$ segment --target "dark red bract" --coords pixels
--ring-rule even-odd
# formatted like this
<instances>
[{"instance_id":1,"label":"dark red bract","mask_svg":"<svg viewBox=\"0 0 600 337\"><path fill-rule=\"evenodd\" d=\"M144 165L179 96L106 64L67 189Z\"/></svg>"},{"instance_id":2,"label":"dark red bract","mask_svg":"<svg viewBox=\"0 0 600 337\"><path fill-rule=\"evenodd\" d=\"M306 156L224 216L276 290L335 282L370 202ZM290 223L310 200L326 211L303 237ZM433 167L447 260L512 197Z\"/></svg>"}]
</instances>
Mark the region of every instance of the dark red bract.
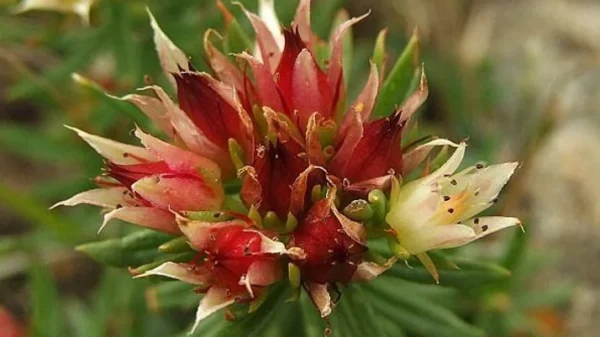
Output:
<instances>
[{"instance_id":1,"label":"dark red bract","mask_svg":"<svg viewBox=\"0 0 600 337\"><path fill-rule=\"evenodd\" d=\"M302 248L306 254L306 258L296 262L301 270L303 280L323 284L337 282L348 283L351 279L368 248L353 240L344 230L340 222L330 209L329 200L320 200L313 205L291 236L290 246Z\"/></svg>"}]
</instances>

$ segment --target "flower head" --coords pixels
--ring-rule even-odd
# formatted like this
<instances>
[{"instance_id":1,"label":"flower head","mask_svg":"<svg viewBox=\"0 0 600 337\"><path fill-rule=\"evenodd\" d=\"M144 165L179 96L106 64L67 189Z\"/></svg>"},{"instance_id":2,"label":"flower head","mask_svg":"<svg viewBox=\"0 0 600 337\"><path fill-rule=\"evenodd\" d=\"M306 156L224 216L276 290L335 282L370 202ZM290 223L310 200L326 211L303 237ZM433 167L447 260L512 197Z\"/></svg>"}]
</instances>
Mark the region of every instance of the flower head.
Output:
<instances>
[{"instance_id":1,"label":"flower head","mask_svg":"<svg viewBox=\"0 0 600 337\"><path fill-rule=\"evenodd\" d=\"M393 181L390 199L390 210L386 217L386 221L394 231L399 244L411 254L418 255L431 250L458 247L504 228L521 224L518 219L505 217L476 217L476 215L494 204L499 193L517 167L518 163L506 163L485 167L479 164L455 173L463 159L466 147L465 143L456 144L443 140L436 140L435 143L443 143L457 148L447 162L436 171L424 177L400 186L398 180Z\"/></svg>"}]
</instances>

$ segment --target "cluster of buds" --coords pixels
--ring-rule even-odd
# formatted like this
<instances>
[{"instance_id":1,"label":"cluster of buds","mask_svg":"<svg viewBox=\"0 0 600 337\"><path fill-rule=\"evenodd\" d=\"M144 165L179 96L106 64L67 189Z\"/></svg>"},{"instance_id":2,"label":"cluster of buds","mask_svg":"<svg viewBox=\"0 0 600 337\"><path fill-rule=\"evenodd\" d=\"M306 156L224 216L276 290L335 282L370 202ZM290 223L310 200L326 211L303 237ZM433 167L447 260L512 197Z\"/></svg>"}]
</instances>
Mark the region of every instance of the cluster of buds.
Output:
<instances>
[{"instance_id":1,"label":"cluster of buds","mask_svg":"<svg viewBox=\"0 0 600 337\"><path fill-rule=\"evenodd\" d=\"M78 194L58 205L92 204L109 209L102 228L113 218L186 238L196 257L184 263L168 262L136 276L162 275L190 283L204 294L196 315L196 325L210 314L237 302L257 300L268 286L287 277L298 295L304 288L323 318L330 314L334 306L330 293L340 284L371 280L390 268L397 260L416 255L437 279L435 266L426 251L460 246L506 227L520 224L516 218L488 217L476 218L476 214L490 206L517 166L513 163L484 167L478 165L454 174L463 158L466 146L442 139L401 147L402 132L428 95L427 81L421 67L415 90L387 116L372 119L381 85L380 68L372 62L369 76L360 94L347 106L342 55L344 37L350 27L365 17L352 18L338 26L327 45L312 32L310 22L310 0L301 0L291 28L280 27L271 1L261 1L260 17L241 7L256 32L255 53L242 52L228 57L211 43L212 30L205 33L204 46L212 74L195 71L187 56L162 32L154 18L150 16L161 65L177 93L176 102L158 85L142 88L156 95L133 94L121 98L138 106L169 138L167 142L136 129L135 133L143 146L127 145L74 130L107 161L105 174L96 179L99 188ZM426 168L421 178L401 184L402 177L408 176L436 147L456 149L446 163L433 172ZM366 241L387 237L392 251L386 259L373 259ZM223 185L238 180L240 190L229 195ZM329 57L324 68L317 56L325 50ZM227 21L233 16L222 6Z\"/></svg>"}]
</instances>

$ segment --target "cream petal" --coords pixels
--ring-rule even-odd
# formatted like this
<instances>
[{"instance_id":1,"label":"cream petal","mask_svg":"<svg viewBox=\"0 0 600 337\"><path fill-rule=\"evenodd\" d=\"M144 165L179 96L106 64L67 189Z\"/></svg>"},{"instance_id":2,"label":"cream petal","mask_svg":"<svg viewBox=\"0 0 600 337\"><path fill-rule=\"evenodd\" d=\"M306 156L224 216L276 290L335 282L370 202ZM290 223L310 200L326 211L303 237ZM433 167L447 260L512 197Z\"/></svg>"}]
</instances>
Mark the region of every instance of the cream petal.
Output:
<instances>
[{"instance_id":1,"label":"cream petal","mask_svg":"<svg viewBox=\"0 0 600 337\"><path fill-rule=\"evenodd\" d=\"M309 295L319 311L322 318L326 317L330 315L332 311L332 304L330 295L327 289L327 284L309 283L307 285Z\"/></svg>"},{"instance_id":2,"label":"cream petal","mask_svg":"<svg viewBox=\"0 0 600 337\"><path fill-rule=\"evenodd\" d=\"M401 188L397 179L393 179L390 203L390 210L386 216L386 221L398 234L403 236L411 233L420 231L422 227L426 226L437 213L442 201L439 184L435 182L424 184L409 186L412 182Z\"/></svg>"},{"instance_id":3,"label":"cream petal","mask_svg":"<svg viewBox=\"0 0 600 337\"><path fill-rule=\"evenodd\" d=\"M516 226L522 226L521 222L518 218L510 217L492 216L484 217L474 218L464 222L464 225L471 227L474 231L476 235L468 242L476 240L485 236L496 232L505 228Z\"/></svg>"},{"instance_id":4,"label":"cream petal","mask_svg":"<svg viewBox=\"0 0 600 337\"><path fill-rule=\"evenodd\" d=\"M200 322L207 317L215 312L220 310L234 303L236 298L231 297L226 289L213 286L208 291L204 296L200 302L196 315L195 322L190 332L191 335L198 327Z\"/></svg>"},{"instance_id":5,"label":"cream petal","mask_svg":"<svg viewBox=\"0 0 600 337\"><path fill-rule=\"evenodd\" d=\"M362 282L366 282L370 281L374 279L392 267L397 260L395 257L389 259L382 265L369 261L365 261L358 264L357 269L355 273L352 278L353 281Z\"/></svg>"},{"instance_id":6,"label":"cream petal","mask_svg":"<svg viewBox=\"0 0 600 337\"><path fill-rule=\"evenodd\" d=\"M427 143L420 145L409 151L403 154L403 170L402 174L404 175L414 170L429 154L435 147L443 146L458 147L459 145L446 139L435 139Z\"/></svg>"},{"instance_id":7,"label":"cream petal","mask_svg":"<svg viewBox=\"0 0 600 337\"><path fill-rule=\"evenodd\" d=\"M88 204L108 208L115 208L121 206L131 205L136 203L136 201L126 187L112 187L110 188L102 188L94 189L82 192L66 200L57 203L50 207L50 209L60 206L75 206L81 204Z\"/></svg>"},{"instance_id":8,"label":"cream petal","mask_svg":"<svg viewBox=\"0 0 600 337\"><path fill-rule=\"evenodd\" d=\"M149 9L150 8L146 8L150 19L151 26L154 32L154 41L163 71L175 89L177 87L174 78L172 77L172 73L176 73L182 70L187 71L189 68L188 58L168 37L161 29L156 20Z\"/></svg>"},{"instance_id":9,"label":"cream petal","mask_svg":"<svg viewBox=\"0 0 600 337\"><path fill-rule=\"evenodd\" d=\"M19 4L15 10L16 13L20 13L32 10L50 10L62 12L71 12L77 14L86 25L89 24L89 13L96 0L77 0L73 1L55 0L24 0Z\"/></svg>"},{"instance_id":10,"label":"cream petal","mask_svg":"<svg viewBox=\"0 0 600 337\"><path fill-rule=\"evenodd\" d=\"M473 240L476 235L474 230L469 226L457 224L458 225L439 225L423 227L418 230L411 233L404 233L404 235L399 235L398 239L401 246L405 248L410 254L415 255L434 249L441 249L459 247Z\"/></svg>"},{"instance_id":11,"label":"cream petal","mask_svg":"<svg viewBox=\"0 0 600 337\"><path fill-rule=\"evenodd\" d=\"M98 233L102 231L107 224L113 219L118 219L144 227L172 234L178 234L180 233L173 214L167 211L152 207L127 207L118 208L106 214L105 214L103 223L98 231Z\"/></svg>"},{"instance_id":12,"label":"cream petal","mask_svg":"<svg viewBox=\"0 0 600 337\"><path fill-rule=\"evenodd\" d=\"M123 101L128 101L136 106L163 132L168 136L172 138L175 136L175 133L167 112L167 108L162 101L154 97L146 96L145 95L131 94L121 97L119 97L108 94L106 95L112 98Z\"/></svg>"},{"instance_id":13,"label":"cream petal","mask_svg":"<svg viewBox=\"0 0 600 337\"><path fill-rule=\"evenodd\" d=\"M69 129L73 130L97 152L105 158L117 164L122 165L139 164L145 162L157 161L159 159L144 148L118 142L105 138L90 134L76 128L68 126L64 126Z\"/></svg>"},{"instance_id":14,"label":"cream petal","mask_svg":"<svg viewBox=\"0 0 600 337\"><path fill-rule=\"evenodd\" d=\"M135 278L139 278L157 275L179 280L202 288L206 288L210 286L210 276L206 273L199 273L195 272L194 265L182 263L166 262L155 268L134 277Z\"/></svg>"}]
</instances>

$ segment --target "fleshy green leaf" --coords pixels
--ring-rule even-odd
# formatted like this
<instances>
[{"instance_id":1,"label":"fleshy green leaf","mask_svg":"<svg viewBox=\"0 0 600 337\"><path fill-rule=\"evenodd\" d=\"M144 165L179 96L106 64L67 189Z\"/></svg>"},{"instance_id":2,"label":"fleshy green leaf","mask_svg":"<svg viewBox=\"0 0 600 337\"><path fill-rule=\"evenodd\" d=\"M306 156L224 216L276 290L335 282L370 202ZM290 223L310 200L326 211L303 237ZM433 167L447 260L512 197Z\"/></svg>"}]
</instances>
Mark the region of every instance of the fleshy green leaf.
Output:
<instances>
[{"instance_id":1,"label":"fleshy green leaf","mask_svg":"<svg viewBox=\"0 0 600 337\"><path fill-rule=\"evenodd\" d=\"M377 104L373 114L373 118L384 117L390 115L394 110L395 106L400 105L409 92L410 87L414 77L418 71L419 65L419 39L417 33L415 32L388 75L381 88Z\"/></svg>"}]
</instances>

